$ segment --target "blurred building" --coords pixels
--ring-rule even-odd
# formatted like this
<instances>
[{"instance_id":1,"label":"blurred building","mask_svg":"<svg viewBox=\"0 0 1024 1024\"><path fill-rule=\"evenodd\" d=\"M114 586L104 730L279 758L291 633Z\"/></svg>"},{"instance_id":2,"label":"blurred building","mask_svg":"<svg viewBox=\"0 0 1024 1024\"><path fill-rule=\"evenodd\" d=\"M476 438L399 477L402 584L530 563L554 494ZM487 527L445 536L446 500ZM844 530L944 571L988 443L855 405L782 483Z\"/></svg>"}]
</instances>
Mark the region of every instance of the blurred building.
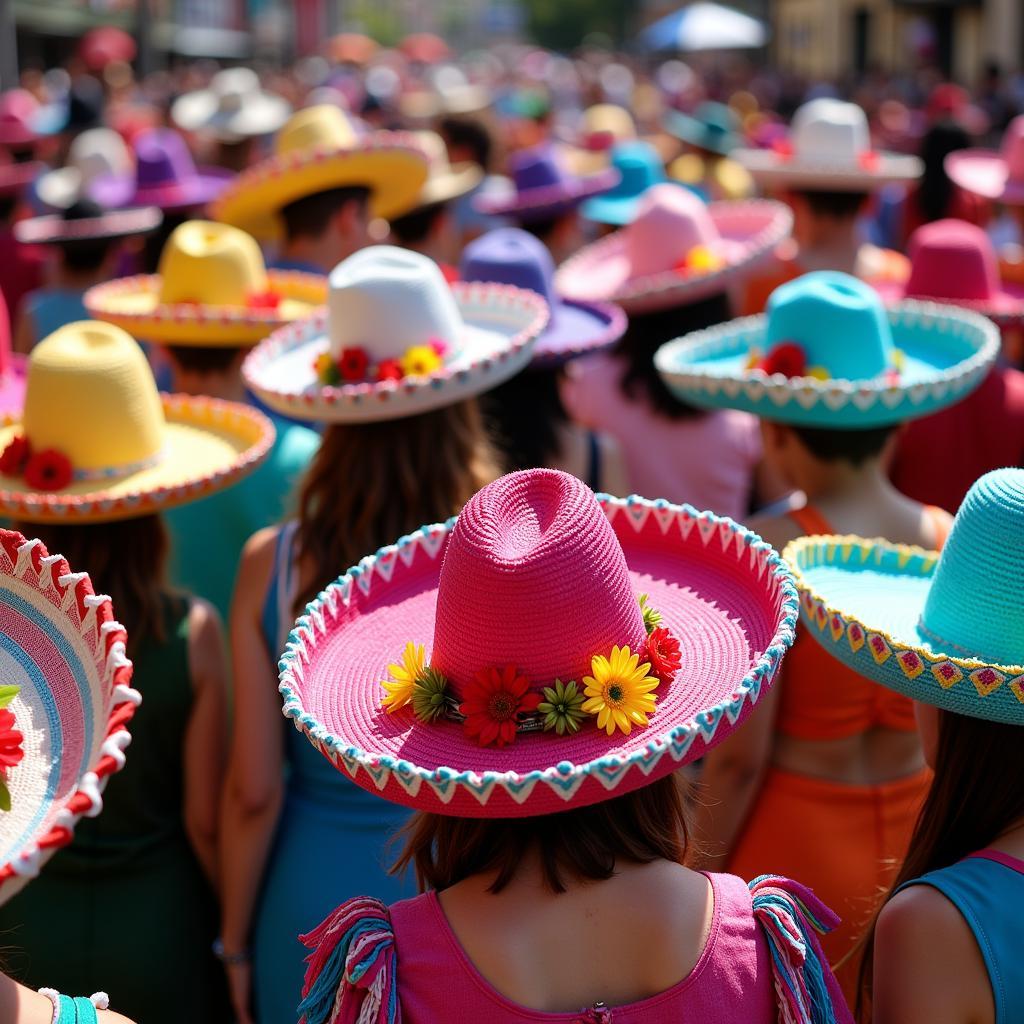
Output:
<instances>
[{"instance_id":1,"label":"blurred building","mask_svg":"<svg viewBox=\"0 0 1024 1024\"><path fill-rule=\"evenodd\" d=\"M994 61L1005 71L1024 67L1024 4L1019 0L772 0L770 17L773 28L772 56L780 69L815 78L837 79L875 69L890 72L910 71L926 64L936 66L965 84L978 81L987 62Z\"/></svg>"}]
</instances>

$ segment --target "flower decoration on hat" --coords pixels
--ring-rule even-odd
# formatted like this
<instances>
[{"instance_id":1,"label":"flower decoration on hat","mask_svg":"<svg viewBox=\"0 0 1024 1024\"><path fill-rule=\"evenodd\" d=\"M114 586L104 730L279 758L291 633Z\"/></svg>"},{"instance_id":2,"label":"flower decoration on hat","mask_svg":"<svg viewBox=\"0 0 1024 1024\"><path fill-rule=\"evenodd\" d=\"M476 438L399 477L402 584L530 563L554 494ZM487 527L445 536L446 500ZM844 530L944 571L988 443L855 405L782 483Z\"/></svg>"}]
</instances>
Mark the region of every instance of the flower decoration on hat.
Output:
<instances>
[{"instance_id":1,"label":"flower decoration on hat","mask_svg":"<svg viewBox=\"0 0 1024 1024\"><path fill-rule=\"evenodd\" d=\"M792 379L809 378L824 382L833 378L827 367L819 365L808 365L809 361L805 349L799 343L789 340L783 340L764 353L755 348L751 349L745 367L747 371L758 371L768 376L779 375ZM899 384L901 379L901 371L905 363L905 356L901 350L894 347L891 351L892 365L882 372L882 378L889 384L894 386Z\"/></svg>"},{"instance_id":2,"label":"flower decoration on hat","mask_svg":"<svg viewBox=\"0 0 1024 1024\"><path fill-rule=\"evenodd\" d=\"M620 647L616 645L609 656L597 655L591 661L591 675L584 677L584 691L587 698L581 709L596 715L598 728L604 728L610 737L617 729L628 735L634 725L645 727L649 724L647 715L655 710L656 700L653 692L661 681L650 674L652 665L648 662L639 663L639 654L632 652L628 645Z\"/></svg>"},{"instance_id":3,"label":"flower decoration on hat","mask_svg":"<svg viewBox=\"0 0 1024 1024\"><path fill-rule=\"evenodd\" d=\"M405 706L411 702L416 679L423 673L425 660L424 646L408 642L406 646L400 663L387 665L391 679L382 681L381 685L387 694L382 701L384 707L391 712Z\"/></svg>"},{"instance_id":4,"label":"flower decoration on hat","mask_svg":"<svg viewBox=\"0 0 1024 1024\"><path fill-rule=\"evenodd\" d=\"M20 687L14 685L0 686L0 811L11 811L11 798L7 783L7 772L18 765L24 757L24 737L22 732L16 728L16 720L14 714L9 710L8 706L20 691Z\"/></svg>"},{"instance_id":5,"label":"flower decoration on hat","mask_svg":"<svg viewBox=\"0 0 1024 1024\"><path fill-rule=\"evenodd\" d=\"M409 377L426 377L442 368L450 347L442 339L432 338L425 344L410 346L399 359L389 358L373 363L367 350L358 346L344 347L336 357L325 351L316 357L314 366L319 382L326 386L335 386L345 383L396 381Z\"/></svg>"},{"instance_id":6,"label":"flower decoration on hat","mask_svg":"<svg viewBox=\"0 0 1024 1024\"><path fill-rule=\"evenodd\" d=\"M676 264L675 269L684 273L697 275L713 273L726 265L725 259L708 246L702 245L696 245L690 249L682 259Z\"/></svg>"},{"instance_id":7,"label":"flower decoration on hat","mask_svg":"<svg viewBox=\"0 0 1024 1024\"><path fill-rule=\"evenodd\" d=\"M536 711L540 702L540 695L529 690L530 683L512 664L500 669L491 667L481 670L466 688L466 698L458 708L465 719L464 726L467 735L478 740L481 745L507 746L515 740L521 716Z\"/></svg>"},{"instance_id":8,"label":"flower decoration on hat","mask_svg":"<svg viewBox=\"0 0 1024 1024\"><path fill-rule=\"evenodd\" d=\"M587 716L582 707L586 699L585 695L581 693L575 681L564 683L560 680L556 680L554 686L543 688L544 699L538 706L538 710L543 717L543 727L545 731L554 730L559 736L579 731L580 724Z\"/></svg>"},{"instance_id":9,"label":"flower decoration on hat","mask_svg":"<svg viewBox=\"0 0 1024 1024\"><path fill-rule=\"evenodd\" d=\"M12 477L23 477L28 486L39 492L54 492L64 489L74 481L75 473L71 460L63 453L51 448L35 452L28 438L23 435L15 435L0 454L0 474Z\"/></svg>"}]
</instances>

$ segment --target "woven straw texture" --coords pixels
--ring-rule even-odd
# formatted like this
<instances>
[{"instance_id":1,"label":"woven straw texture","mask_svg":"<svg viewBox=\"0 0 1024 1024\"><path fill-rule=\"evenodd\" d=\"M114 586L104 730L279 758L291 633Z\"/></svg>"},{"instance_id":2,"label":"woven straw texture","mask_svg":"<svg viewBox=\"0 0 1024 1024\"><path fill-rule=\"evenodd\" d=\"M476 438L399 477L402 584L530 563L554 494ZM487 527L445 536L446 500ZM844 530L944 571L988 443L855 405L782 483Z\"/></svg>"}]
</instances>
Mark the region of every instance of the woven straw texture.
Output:
<instances>
[{"instance_id":1,"label":"woven straw texture","mask_svg":"<svg viewBox=\"0 0 1024 1024\"><path fill-rule=\"evenodd\" d=\"M0 903L10 898L36 873L55 850L71 841L76 823L83 815L91 817L100 812L106 779L123 766L130 737L126 727L141 699L130 686L132 667L125 655L125 633L113 617L109 598L95 595L86 573L73 572L61 555L50 556L40 541L27 540L17 532L4 530L0 532L0 670L5 684L22 687L9 707L24 738L25 757L6 774L13 809L0 815Z\"/></svg>"},{"instance_id":2,"label":"woven straw texture","mask_svg":"<svg viewBox=\"0 0 1024 1024\"><path fill-rule=\"evenodd\" d=\"M471 499L458 522L428 526L365 559L328 588L297 623L282 659L280 688L285 712L327 758L365 788L395 802L435 812L464 816L511 817L554 812L631 791L695 759L743 720L772 679L793 637L798 602L788 572L772 548L733 521L665 502L592 496L582 483L555 471L533 471L504 478ZM682 670L658 688L658 704L648 727L609 737L590 720L574 735L521 733L510 748L479 747L456 722L422 725L408 709L389 714L380 707L381 681L407 641L422 642L458 692L479 668L514 662L537 688L558 679L581 679L591 655L644 638L636 598L646 592L682 646Z\"/></svg>"}]
</instances>

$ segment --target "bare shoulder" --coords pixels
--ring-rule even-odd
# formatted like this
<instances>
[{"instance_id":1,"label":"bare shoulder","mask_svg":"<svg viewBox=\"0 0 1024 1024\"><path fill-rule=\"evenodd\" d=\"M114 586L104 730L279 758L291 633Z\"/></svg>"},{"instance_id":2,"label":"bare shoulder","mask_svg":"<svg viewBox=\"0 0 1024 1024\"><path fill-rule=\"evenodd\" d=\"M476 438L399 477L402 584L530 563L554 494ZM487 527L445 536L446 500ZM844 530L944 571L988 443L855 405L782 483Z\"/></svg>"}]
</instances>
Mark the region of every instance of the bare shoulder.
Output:
<instances>
[{"instance_id":1,"label":"bare shoulder","mask_svg":"<svg viewBox=\"0 0 1024 1024\"><path fill-rule=\"evenodd\" d=\"M887 902L879 916L876 935L876 942L888 951L909 950L915 955L923 955L930 961L942 961L947 957L975 945L973 933L961 914L951 901L931 885L921 884L904 889Z\"/></svg>"},{"instance_id":2,"label":"bare shoulder","mask_svg":"<svg viewBox=\"0 0 1024 1024\"><path fill-rule=\"evenodd\" d=\"M233 609L236 604L252 601L258 604L262 601L272 573L280 527L276 526L263 529L252 535L243 547L236 578L232 601Z\"/></svg>"},{"instance_id":3,"label":"bare shoulder","mask_svg":"<svg viewBox=\"0 0 1024 1024\"><path fill-rule=\"evenodd\" d=\"M193 598L189 611L188 635L189 657L192 679L197 686L214 680L219 683L223 681L225 658L225 639L223 626L219 613L209 602L200 598Z\"/></svg>"}]
</instances>

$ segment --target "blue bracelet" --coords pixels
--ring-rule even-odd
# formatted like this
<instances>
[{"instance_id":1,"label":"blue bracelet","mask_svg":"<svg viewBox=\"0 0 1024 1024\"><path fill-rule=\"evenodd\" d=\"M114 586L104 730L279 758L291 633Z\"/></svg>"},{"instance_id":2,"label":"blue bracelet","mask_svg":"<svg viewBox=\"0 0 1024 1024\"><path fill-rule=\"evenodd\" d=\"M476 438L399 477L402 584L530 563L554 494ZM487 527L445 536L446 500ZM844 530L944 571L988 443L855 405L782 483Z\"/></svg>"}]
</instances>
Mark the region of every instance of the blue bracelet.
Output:
<instances>
[{"instance_id":1,"label":"blue bracelet","mask_svg":"<svg viewBox=\"0 0 1024 1024\"><path fill-rule=\"evenodd\" d=\"M79 997L73 998L59 993L51 989L40 989L39 992L51 1000L54 1009L53 1024L98 1024L97 1005L105 1009L108 1004L108 998L105 993L96 993L91 998Z\"/></svg>"}]
</instances>

